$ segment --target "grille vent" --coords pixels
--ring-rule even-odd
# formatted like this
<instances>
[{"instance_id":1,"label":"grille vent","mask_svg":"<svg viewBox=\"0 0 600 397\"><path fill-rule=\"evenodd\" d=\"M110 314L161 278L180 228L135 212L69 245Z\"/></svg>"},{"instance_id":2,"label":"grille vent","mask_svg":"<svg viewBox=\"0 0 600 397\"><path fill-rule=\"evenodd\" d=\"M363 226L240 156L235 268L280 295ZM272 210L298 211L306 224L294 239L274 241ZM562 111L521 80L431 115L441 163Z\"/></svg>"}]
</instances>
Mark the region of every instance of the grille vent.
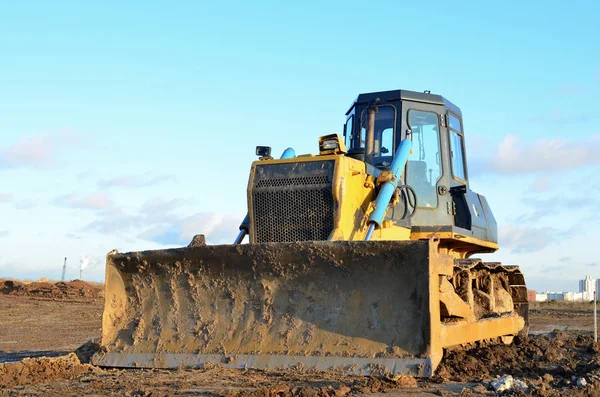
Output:
<instances>
[{"instance_id":1,"label":"grille vent","mask_svg":"<svg viewBox=\"0 0 600 397\"><path fill-rule=\"evenodd\" d=\"M316 176L312 177L307 177L285 178L261 180L256 184L256 188L267 187L295 186L310 185L329 184L331 183L328 176Z\"/></svg>"},{"instance_id":2,"label":"grille vent","mask_svg":"<svg viewBox=\"0 0 600 397\"><path fill-rule=\"evenodd\" d=\"M252 195L253 215L253 226L254 241L258 243L267 242L285 242L327 240L333 229L334 207L332 191L333 161L274 164L257 166Z\"/></svg>"}]
</instances>

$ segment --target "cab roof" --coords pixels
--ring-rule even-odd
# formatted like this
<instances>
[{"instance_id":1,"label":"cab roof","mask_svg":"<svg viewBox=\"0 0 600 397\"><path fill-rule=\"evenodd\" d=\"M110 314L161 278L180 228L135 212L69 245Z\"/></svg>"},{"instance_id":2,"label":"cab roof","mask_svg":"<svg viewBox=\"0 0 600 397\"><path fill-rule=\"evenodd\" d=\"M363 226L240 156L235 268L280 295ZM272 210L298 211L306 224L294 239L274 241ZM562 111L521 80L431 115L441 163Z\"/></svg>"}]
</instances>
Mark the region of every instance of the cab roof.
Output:
<instances>
[{"instance_id":1,"label":"cab roof","mask_svg":"<svg viewBox=\"0 0 600 397\"><path fill-rule=\"evenodd\" d=\"M385 101L409 100L408 101L420 102L444 106L458 116L462 118L462 114L458 106L455 105L441 95L404 90L392 90L386 91L359 94L357 98L345 114L348 115L354 106L361 104L367 104L379 97L383 104Z\"/></svg>"}]
</instances>

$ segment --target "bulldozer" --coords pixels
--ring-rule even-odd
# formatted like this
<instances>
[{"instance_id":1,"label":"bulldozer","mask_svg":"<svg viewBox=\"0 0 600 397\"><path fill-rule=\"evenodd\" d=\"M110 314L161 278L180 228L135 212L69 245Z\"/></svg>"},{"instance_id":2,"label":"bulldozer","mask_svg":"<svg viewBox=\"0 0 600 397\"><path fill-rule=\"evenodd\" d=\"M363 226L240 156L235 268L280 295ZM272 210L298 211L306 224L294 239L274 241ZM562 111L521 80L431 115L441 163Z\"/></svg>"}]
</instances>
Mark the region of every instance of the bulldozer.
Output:
<instances>
[{"instance_id":1,"label":"bulldozer","mask_svg":"<svg viewBox=\"0 0 600 397\"><path fill-rule=\"evenodd\" d=\"M247 188L247 213L233 245L207 245L202 235L197 235L188 247L124 253L113 250L107 255L105 307L103 312L101 350L93 356L92 364L108 367L163 368L200 367L207 365L268 370L297 369L344 372L348 374L432 376L448 347L490 343L512 343L514 338L526 337L528 329L528 306L525 279L519 268L475 259L472 255L497 251L497 225L486 198L470 190L462 114L458 107L440 95L402 90L359 94L347 112L343 133L319 137L317 154L297 154L289 147L277 160L267 145L255 148L258 159L252 163Z\"/></svg>"}]
</instances>

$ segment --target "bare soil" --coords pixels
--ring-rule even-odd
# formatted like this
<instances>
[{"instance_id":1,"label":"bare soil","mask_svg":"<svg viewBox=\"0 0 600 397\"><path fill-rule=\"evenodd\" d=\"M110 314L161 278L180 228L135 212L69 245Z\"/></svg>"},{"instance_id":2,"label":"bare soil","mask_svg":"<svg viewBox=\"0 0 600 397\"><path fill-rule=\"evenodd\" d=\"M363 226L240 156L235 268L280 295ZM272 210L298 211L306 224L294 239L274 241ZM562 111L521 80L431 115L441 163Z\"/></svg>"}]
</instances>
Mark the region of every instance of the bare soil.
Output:
<instances>
[{"instance_id":1,"label":"bare soil","mask_svg":"<svg viewBox=\"0 0 600 397\"><path fill-rule=\"evenodd\" d=\"M18 284L11 281L0 282L0 323L0 362L20 360L25 357L56 356L70 353L87 340L97 338L101 332L101 319L104 300L101 289L80 281L52 284L46 283Z\"/></svg>"},{"instance_id":2,"label":"bare soil","mask_svg":"<svg viewBox=\"0 0 600 397\"><path fill-rule=\"evenodd\" d=\"M588 396L591 388L573 389L573 385L579 378L587 378L585 383L591 383L594 388L600 387L600 345L594 342L592 335L581 335L571 332L555 331L549 334L533 336L526 341L518 342L511 345L495 345L470 349L458 348L447 351L444 359L439 367L433 380L437 382L451 381L462 382L482 382L507 373L526 381L534 395L559 395L566 392L573 396L580 392Z\"/></svg>"},{"instance_id":3,"label":"bare soil","mask_svg":"<svg viewBox=\"0 0 600 397\"><path fill-rule=\"evenodd\" d=\"M100 336L103 299L100 292L79 284L77 293L64 293L64 287L31 286L3 289L0 295L0 364L0 390L0 396L27 395L116 395L139 396L190 395L263 396L335 396L373 394L420 396L441 395L496 395L489 388L489 381L501 375L508 374L525 381L529 387L527 391L510 393L545 396L564 395L600 395L600 346L593 342L592 328L593 319L591 310L563 308L557 309L540 306L531 312L531 334L528 340L509 345L473 346L469 349L459 348L448 351L434 378L427 381L404 377L393 379L353 376L335 373L314 373L297 371L271 372L235 370L211 367L200 370L159 370L103 369L89 365L89 359L98 346L92 341ZM577 379L585 378L587 386L577 387Z\"/></svg>"},{"instance_id":4,"label":"bare soil","mask_svg":"<svg viewBox=\"0 0 600 397\"><path fill-rule=\"evenodd\" d=\"M25 283L13 280L0 280L0 294L4 295L37 297L57 299L74 298L82 298L87 299L100 297L103 293L103 289L95 285L80 280L76 280L65 282L41 282Z\"/></svg>"}]
</instances>

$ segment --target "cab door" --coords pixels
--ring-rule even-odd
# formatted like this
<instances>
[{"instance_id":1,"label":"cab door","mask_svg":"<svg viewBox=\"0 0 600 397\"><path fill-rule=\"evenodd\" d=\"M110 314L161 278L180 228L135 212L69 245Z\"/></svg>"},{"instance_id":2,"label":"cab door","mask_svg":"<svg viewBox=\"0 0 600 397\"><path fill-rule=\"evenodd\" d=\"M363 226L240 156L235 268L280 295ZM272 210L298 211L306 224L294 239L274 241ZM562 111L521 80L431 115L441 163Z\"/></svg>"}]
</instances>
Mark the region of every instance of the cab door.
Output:
<instances>
[{"instance_id":1,"label":"cab door","mask_svg":"<svg viewBox=\"0 0 600 397\"><path fill-rule=\"evenodd\" d=\"M413 188L417 198L413 216L409 219L401 219L405 213L405 204L402 200L395 206L391 217L396 223L406 227L417 226L429 226L452 225L454 221L448 210L453 206L452 199L449 193L450 180L448 166L448 143L445 137L446 128L444 106L418 102L402 101L402 128L396 136L395 148L397 147L401 139L405 139L409 130L412 141L412 149L402 176L403 182Z\"/></svg>"}]
</instances>

